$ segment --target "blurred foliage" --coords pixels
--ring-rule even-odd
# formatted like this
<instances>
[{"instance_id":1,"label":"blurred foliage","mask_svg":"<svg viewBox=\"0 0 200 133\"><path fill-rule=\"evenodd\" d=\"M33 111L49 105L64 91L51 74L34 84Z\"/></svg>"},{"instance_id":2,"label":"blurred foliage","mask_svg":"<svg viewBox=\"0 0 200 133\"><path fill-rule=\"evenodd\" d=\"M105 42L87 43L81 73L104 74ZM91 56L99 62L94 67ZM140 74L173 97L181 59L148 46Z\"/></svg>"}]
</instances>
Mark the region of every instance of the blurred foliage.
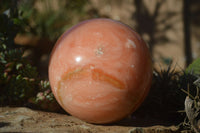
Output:
<instances>
[{"instance_id":1,"label":"blurred foliage","mask_svg":"<svg viewBox=\"0 0 200 133\"><path fill-rule=\"evenodd\" d=\"M186 70L178 71L175 68L171 66L172 62L168 65L167 69L160 68L162 69L158 71L158 70L154 69L153 76L153 80L151 88L149 94L146 99L138 110L134 113L132 114L134 115L140 119L147 119L151 118L156 119L161 123L176 124L178 124L184 121L185 117L184 109L184 105L185 99L188 94L184 92L187 92L188 88L190 89L190 95L196 97L197 87L200 87L200 80L199 69L195 69L200 67L199 59L196 59Z\"/></svg>"},{"instance_id":2,"label":"blurred foliage","mask_svg":"<svg viewBox=\"0 0 200 133\"><path fill-rule=\"evenodd\" d=\"M200 97L200 95L197 93L197 88L199 88L200 90L200 58L198 58L192 62L188 67L186 70L187 78L188 76L188 80L189 82L189 77L191 81L190 82L192 83L188 84L187 90L188 88L190 92L189 92L190 94L189 95L193 97L194 97L198 94L198 97ZM191 76L192 74L192 78ZM198 100L200 100L199 98ZM189 76L190 74L190 77Z\"/></svg>"},{"instance_id":3,"label":"blurred foliage","mask_svg":"<svg viewBox=\"0 0 200 133\"><path fill-rule=\"evenodd\" d=\"M8 9L9 7L10 9L10 6L13 0L3 0L5 1L0 1L0 13L2 13Z\"/></svg>"},{"instance_id":4,"label":"blurred foliage","mask_svg":"<svg viewBox=\"0 0 200 133\"><path fill-rule=\"evenodd\" d=\"M144 0L134 0L133 3L135 5L136 9L132 16L132 20L136 20L136 31L142 36L146 36L146 40L150 47L150 52L153 53L155 45L159 44L163 44L162 45L169 42L172 42L173 40L166 36L166 32L170 29L176 30L174 29L176 28L174 24L177 20L175 19L177 14L176 12L172 11L163 12L162 15L160 11L163 5L166 4L166 0L158 0L154 1L155 3L153 12L150 12L149 9L150 5L147 4L146 5ZM162 28L161 25L164 25ZM162 17L158 17L161 15Z\"/></svg>"},{"instance_id":5,"label":"blurred foliage","mask_svg":"<svg viewBox=\"0 0 200 133\"><path fill-rule=\"evenodd\" d=\"M182 89L184 89L186 93L187 89L190 89L190 95L195 96L197 91L197 87L200 88L200 83L199 85L200 77L200 58L198 58L192 62L186 69L180 79Z\"/></svg>"},{"instance_id":6,"label":"blurred foliage","mask_svg":"<svg viewBox=\"0 0 200 133\"><path fill-rule=\"evenodd\" d=\"M167 68L168 69L162 69L158 71L159 70L154 69L153 74L153 79L152 86L151 86L149 94L146 99L141 106L135 113L136 117L140 117L138 118L145 117L142 119L150 119L147 117L150 117L157 120L161 123L166 123L170 124L170 122L176 123L177 124L183 121L184 117L182 113L177 112L184 109L184 102L186 94L185 93L181 91L181 81L180 83L181 72L179 72L175 71L175 67L172 67L171 62ZM141 115L144 114L146 115Z\"/></svg>"},{"instance_id":7,"label":"blurred foliage","mask_svg":"<svg viewBox=\"0 0 200 133\"><path fill-rule=\"evenodd\" d=\"M200 62L199 58L198 58L191 63L186 70L186 74L189 75L187 78L192 75L194 77L190 78L190 80L191 84L187 84L187 89L182 89L182 90L186 95L187 93L187 97L185 100L185 108L186 116L185 121L181 124L181 128L189 129L193 131L194 132L198 133L200 130L199 124L200 118L200 95L199 91L200 87Z\"/></svg>"},{"instance_id":8,"label":"blurred foliage","mask_svg":"<svg viewBox=\"0 0 200 133\"><path fill-rule=\"evenodd\" d=\"M187 69L186 70L187 73L192 73L194 75L200 75L200 58L198 58L194 61L193 62L193 63L189 65Z\"/></svg>"},{"instance_id":9,"label":"blurred foliage","mask_svg":"<svg viewBox=\"0 0 200 133\"><path fill-rule=\"evenodd\" d=\"M7 11L0 14L0 23L1 21L0 30L0 106L8 106L6 105L14 106L24 106L30 104L35 104L38 108L42 109L50 110L54 109L54 111L61 107L57 103L50 90L50 86L48 81L44 81L40 79L36 67L32 66L28 60L23 56L24 52L23 53L23 48L15 44L14 39L17 33L21 30L23 24L23 20L21 17L17 7L12 5ZM46 106L41 106L38 101L38 95L37 95L39 91L44 92L46 97L44 98L42 103L46 103Z\"/></svg>"},{"instance_id":10,"label":"blurred foliage","mask_svg":"<svg viewBox=\"0 0 200 133\"><path fill-rule=\"evenodd\" d=\"M20 23L21 19L18 18L18 13L15 6L11 9L9 9L7 14L0 14L0 21L2 22L0 28L0 73L1 71L0 80L0 101L1 105L11 104L15 105L16 104L23 104L29 97L33 96L37 92L35 79L36 80L37 79L37 75L36 68L33 67L29 64L28 64L27 60L23 59L23 53L22 49L17 48L17 47L14 42L14 39L17 33L20 29Z\"/></svg>"},{"instance_id":11,"label":"blurred foliage","mask_svg":"<svg viewBox=\"0 0 200 133\"><path fill-rule=\"evenodd\" d=\"M73 22L74 21L78 22L86 16L86 12L84 8L85 4L89 1L85 0L56 0L58 1L52 0L54 1L46 0L21 0L19 3L19 8L23 13L22 17L26 20L26 24L24 28L25 28L27 32L40 37L43 38L48 38L51 40L55 40L68 28L72 26ZM74 17L77 16L79 17Z\"/></svg>"},{"instance_id":12,"label":"blurred foliage","mask_svg":"<svg viewBox=\"0 0 200 133\"><path fill-rule=\"evenodd\" d=\"M40 90L38 91L36 96L32 97L29 99L29 103L36 105L36 108L39 109L47 111L58 112L60 113L65 112L60 106L57 102L51 90L49 81L45 81L41 80L39 84L39 86Z\"/></svg>"}]
</instances>

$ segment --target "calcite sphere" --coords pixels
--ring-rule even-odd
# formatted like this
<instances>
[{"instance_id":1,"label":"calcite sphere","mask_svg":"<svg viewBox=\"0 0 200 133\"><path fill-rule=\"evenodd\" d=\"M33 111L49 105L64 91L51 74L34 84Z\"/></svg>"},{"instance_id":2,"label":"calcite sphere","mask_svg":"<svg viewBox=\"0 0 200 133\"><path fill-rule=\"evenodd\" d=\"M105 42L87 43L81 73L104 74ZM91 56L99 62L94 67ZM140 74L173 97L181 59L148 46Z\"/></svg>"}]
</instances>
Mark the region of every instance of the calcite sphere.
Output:
<instances>
[{"instance_id":1,"label":"calcite sphere","mask_svg":"<svg viewBox=\"0 0 200 133\"><path fill-rule=\"evenodd\" d=\"M72 115L91 123L110 123L122 119L137 109L138 107L143 101L149 90L152 78L152 69L150 53L146 44L136 32L126 25L116 21L108 19L93 19L82 22L65 32L58 40L52 52L49 67L49 79L52 90L55 97L62 108Z\"/></svg>"}]
</instances>

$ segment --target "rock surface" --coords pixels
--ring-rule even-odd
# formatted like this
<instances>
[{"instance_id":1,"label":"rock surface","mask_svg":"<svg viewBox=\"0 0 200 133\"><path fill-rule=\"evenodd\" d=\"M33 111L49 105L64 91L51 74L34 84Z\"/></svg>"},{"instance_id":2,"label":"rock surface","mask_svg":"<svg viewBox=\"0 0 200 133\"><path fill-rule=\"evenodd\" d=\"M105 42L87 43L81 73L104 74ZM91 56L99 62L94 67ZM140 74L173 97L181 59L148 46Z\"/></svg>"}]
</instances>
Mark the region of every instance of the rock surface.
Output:
<instances>
[{"instance_id":1,"label":"rock surface","mask_svg":"<svg viewBox=\"0 0 200 133\"><path fill-rule=\"evenodd\" d=\"M134 127L134 125L132 125L126 126L119 122L111 125L96 125L87 123L76 118L65 114L61 114L32 110L28 108L20 107L15 108L7 107L1 107L0 110L0 132L39 132L52 133L56 132L63 133L61 132L70 133L170 133L179 132L177 131L178 129L174 126L166 127L162 126L140 127ZM187 133L186 131L183 133Z\"/></svg>"}]
</instances>

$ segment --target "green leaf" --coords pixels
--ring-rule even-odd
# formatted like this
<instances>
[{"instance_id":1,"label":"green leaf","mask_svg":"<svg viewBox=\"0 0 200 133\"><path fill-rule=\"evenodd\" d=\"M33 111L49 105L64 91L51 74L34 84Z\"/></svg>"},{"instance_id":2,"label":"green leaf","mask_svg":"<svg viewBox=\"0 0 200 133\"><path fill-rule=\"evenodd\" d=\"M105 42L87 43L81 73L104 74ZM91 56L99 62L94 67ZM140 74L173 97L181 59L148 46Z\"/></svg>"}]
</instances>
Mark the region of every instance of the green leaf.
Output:
<instances>
[{"instance_id":1,"label":"green leaf","mask_svg":"<svg viewBox=\"0 0 200 133\"><path fill-rule=\"evenodd\" d=\"M196 60L191 63L188 67L187 69L186 67L186 73L188 74L189 73L195 75L200 75L200 58L197 58Z\"/></svg>"},{"instance_id":2,"label":"green leaf","mask_svg":"<svg viewBox=\"0 0 200 133\"><path fill-rule=\"evenodd\" d=\"M18 63L16 66L16 70L18 70L24 65L22 63Z\"/></svg>"},{"instance_id":3,"label":"green leaf","mask_svg":"<svg viewBox=\"0 0 200 133\"><path fill-rule=\"evenodd\" d=\"M17 18L14 18L13 20L14 24L19 25L23 24L23 21Z\"/></svg>"},{"instance_id":4,"label":"green leaf","mask_svg":"<svg viewBox=\"0 0 200 133\"><path fill-rule=\"evenodd\" d=\"M18 80L23 77L20 75L19 74L16 78L16 80Z\"/></svg>"}]
</instances>

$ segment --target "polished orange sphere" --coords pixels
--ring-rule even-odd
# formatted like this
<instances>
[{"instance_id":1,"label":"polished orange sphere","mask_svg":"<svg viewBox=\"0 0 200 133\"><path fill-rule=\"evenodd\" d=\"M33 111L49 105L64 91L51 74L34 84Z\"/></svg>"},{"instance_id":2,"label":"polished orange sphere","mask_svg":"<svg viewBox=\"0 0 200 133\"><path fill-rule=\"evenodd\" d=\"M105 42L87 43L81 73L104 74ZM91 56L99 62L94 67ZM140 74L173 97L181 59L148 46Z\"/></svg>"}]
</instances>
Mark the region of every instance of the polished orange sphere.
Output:
<instances>
[{"instance_id":1,"label":"polished orange sphere","mask_svg":"<svg viewBox=\"0 0 200 133\"><path fill-rule=\"evenodd\" d=\"M149 90L152 79L152 67L150 54L146 44L137 33L127 26L119 22L109 19L93 19L82 22L68 30L60 37L55 46L52 53L49 65L49 78L51 87L56 99L63 108L65 110L72 115L91 123L110 123L121 119L135 111L145 98Z\"/></svg>"}]
</instances>

